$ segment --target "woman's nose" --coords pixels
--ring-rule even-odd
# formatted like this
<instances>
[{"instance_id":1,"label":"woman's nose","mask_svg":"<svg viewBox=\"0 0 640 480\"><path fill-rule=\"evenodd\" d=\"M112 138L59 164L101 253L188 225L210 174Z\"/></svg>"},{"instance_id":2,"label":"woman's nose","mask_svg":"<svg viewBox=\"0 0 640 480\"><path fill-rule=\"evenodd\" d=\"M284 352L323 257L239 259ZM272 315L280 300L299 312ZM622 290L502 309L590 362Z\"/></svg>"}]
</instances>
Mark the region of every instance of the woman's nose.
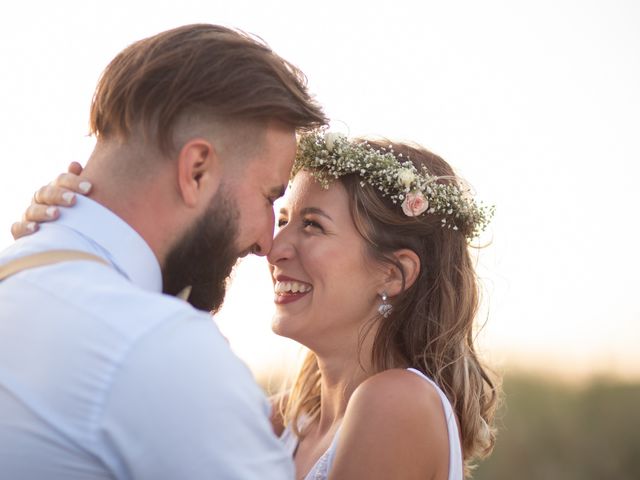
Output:
<instances>
[{"instance_id":1,"label":"woman's nose","mask_svg":"<svg viewBox=\"0 0 640 480\"><path fill-rule=\"evenodd\" d=\"M292 257L294 250L290 237L290 235L287 235L286 229L282 229L277 233L273 239L270 251L267 256L269 263L274 264L280 261L288 259Z\"/></svg>"}]
</instances>

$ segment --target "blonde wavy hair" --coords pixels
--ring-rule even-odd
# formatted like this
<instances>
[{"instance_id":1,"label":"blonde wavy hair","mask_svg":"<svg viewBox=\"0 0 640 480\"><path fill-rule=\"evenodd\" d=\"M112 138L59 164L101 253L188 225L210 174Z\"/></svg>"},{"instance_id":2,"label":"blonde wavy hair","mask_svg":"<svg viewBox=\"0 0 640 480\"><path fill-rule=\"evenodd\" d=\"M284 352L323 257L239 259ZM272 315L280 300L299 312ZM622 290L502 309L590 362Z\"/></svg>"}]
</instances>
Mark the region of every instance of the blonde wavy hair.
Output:
<instances>
[{"instance_id":1,"label":"blonde wavy hair","mask_svg":"<svg viewBox=\"0 0 640 480\"><path fill-rule=\"evenodd\" d=\"M494 419L501 392L499 380L479 359L474 344L474 322L479 308L479 285L464 232L442 228L441 218L432 214L415 217L407 217L398 205L381 196L367 184L362 185L358 175L348 175L339 179L349 195L350 210L356 227L366 244L368 253L373 261L393 263L402 271L402 266L394 261L390 254L398 249L409 248L419 256L421 264L420 274L415 282L392 299L393 311L387 318L378 317L363 327L362 339L375 327L371 361L376 373L389 369L413 367L431 377L443 390L452 404L459 422L466 477L470 475L474 461L488 456L494 447L496 433ZM315 354L309 351L291 388L281 398L279 408L285 425L291 425L296 435L303 435L297 426L302 415L312 421L319 417L321 402L321 375ZM391 145L395 154L410 159L418 167L424 165L431 174L442 177L440 181L461 183L446 161L423 148L397 143ZM368 141L372 148L388 147L390 142Z\"/></svg>"}]
</instances>

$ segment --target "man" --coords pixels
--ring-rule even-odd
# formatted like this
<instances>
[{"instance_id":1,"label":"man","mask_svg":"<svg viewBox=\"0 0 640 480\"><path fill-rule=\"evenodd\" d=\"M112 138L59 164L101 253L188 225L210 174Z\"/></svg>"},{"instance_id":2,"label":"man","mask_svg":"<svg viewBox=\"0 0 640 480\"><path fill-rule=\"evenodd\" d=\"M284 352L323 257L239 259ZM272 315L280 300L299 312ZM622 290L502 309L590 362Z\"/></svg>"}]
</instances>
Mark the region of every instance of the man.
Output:
<instances>
[{"instance_id":1,"label":"man","mask_svg":"<svg viewBox=\"0 0 640 480\"><path fill-rule=\"evenodd\" d=\"M302 74L261 43L241 33L213 25L189 25L136 42L118 55L108 66L98 84L91 108L91 130L98 142L81 176L91 196L68 200L78 205L61 213L60 220L19 241L0 254L0 402L0 477L10 479L276 479L293 477L293 465L270 430L268 404L245 366L234 356L206 312L219 307L224 295L224 282L238 256L252 252L264 256L271 248L274 219L272 202L283 193L295 155L295 130L326 124L325 115L308 94ZM189 304L173 296L190 288Z\"/></svg>"}]
</instances>

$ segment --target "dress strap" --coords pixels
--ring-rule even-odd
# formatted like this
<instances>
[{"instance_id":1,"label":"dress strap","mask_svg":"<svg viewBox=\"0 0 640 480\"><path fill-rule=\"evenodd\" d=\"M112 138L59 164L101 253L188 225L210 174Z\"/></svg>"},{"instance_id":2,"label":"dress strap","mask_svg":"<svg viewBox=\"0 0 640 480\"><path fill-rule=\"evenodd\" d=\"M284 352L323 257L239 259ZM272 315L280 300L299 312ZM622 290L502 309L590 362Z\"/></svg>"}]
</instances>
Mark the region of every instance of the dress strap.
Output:
<instances>
[{"instance_id":1,"label":"dress strap","mask_svg":"<svg viewBox=\"0 0 640 480\"><path fill-rule=\"evenodd\" d=\"M449 469L448 480L463 480L464 476L464 468L462 451L460 437L455 413L451 404L448 398L441 388L430 378L422 372L414 368L406 369L423 378L435 388L441 400L445 416L449 440Z\"/></svg>"}]
</instances>

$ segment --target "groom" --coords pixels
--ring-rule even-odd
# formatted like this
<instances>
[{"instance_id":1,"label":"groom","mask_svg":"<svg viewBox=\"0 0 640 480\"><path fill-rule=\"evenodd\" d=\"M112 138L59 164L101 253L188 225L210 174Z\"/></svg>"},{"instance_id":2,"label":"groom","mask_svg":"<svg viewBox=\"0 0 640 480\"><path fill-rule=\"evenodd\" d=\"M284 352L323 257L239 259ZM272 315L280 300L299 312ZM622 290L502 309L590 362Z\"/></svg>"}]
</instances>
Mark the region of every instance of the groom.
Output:
<instances>
[{"instance_id":1,"label":"groom","mask_svg":"<svg viewBox=\"0 0 640 480\"><path fill-rule=\"evenodd\" d=\"M268 403L243 364L235 357L205 311L218 309L224 296L224 282L237 258L252 252L264 256L271 248L274 220L272 202L284 192L296 151L296 130L326 124L322 110L308 95L303 74L260 42L241 33L214 25L190 25L158 34L130 45L109 64L98 84L91 108L91 131L98 141L82 175L92 195L78 198L74 209L63 209L59 222L43 225L39 233L20 240L0 254L0 477L10 479L292 479L293 465L270 429ZM189 304L173 296L190 286Z\"/></svg>"}]
</instances>

